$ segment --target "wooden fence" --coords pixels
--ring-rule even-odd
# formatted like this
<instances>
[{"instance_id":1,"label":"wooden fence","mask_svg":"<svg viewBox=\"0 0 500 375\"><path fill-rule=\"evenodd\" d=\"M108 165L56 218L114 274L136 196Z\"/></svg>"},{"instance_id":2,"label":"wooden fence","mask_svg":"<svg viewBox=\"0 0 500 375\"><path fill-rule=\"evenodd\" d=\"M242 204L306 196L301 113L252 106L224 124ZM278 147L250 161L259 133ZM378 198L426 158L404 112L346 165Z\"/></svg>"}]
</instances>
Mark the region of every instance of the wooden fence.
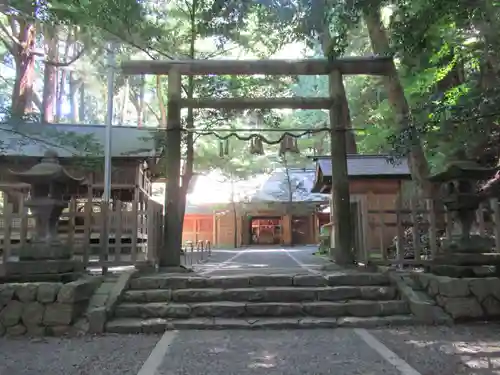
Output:
<instances>
[{"instance_id":1,"label":"wooden fence","mask_svg":"<svg viewBox=\"0 0 500 375\"><path fill-rule=\"evenodd\" d=\"M106 204L99 202L79 202L73 199L69 204L69 208L64 211L59 222L59 238L73 249L75 258L82 260L86 267L110 267L134 265L145 262L156 262L158 249L163 245L163 227L164 223L163 206L152 200L137 204L115 201L109 209ZM0 250L2 263L17 259L18 249L30 241L33 236L35 228L35 220L32 215L27 209L23 208L21 213L12 213L12 205L6 205L0 217Z\"/></svg>"},{"instance_id":2,"label":"wooden fence","mask_svg":"<svg viewBox=\"0 0 500 375\"><path fill-rule=\"evenodd\" d=\"M362 253L362 261L385 265L424 265L430 262L434 256L440 252L442 239L453 232L453 222L448 212L438 210L432 200L420 200L412 199L403 204L401 198L397 198L394 210L382 209L370 209L364 212L367 217L363 218L365 236L368 232L373 236L377 236L380 244L375 248L364 247L358 254ZM476 213L476 218L473 228L473 232L491 238L493 245L491 251L500 252L500 207L498 198L494 198L482 203ZM393 240L387 245L388 236Z\"/></svg>"}]
</instances>

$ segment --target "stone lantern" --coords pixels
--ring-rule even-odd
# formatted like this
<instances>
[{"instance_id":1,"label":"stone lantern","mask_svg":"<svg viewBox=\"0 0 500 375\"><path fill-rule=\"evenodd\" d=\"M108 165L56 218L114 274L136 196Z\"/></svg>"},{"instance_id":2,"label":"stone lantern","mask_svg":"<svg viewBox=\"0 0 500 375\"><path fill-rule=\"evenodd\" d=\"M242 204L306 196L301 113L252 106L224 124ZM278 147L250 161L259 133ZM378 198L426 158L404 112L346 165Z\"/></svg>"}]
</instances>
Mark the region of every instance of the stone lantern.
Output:
<instances>
[{"instance_id":1,"label":"stone lantern","mask_svg":"<svg viewBox=\"0 0 500 375\"><path fill-rule=\"evenodd\" d=\"M73 249L58 238L58 225L63 209L67 207L70 197L67 192L75 191L84 179L71 176L59 163L58 156L55 151L49 150L45 154L41 161L25 172L9 172L19 181L31 185L30 196L24 205L32 211L35 220L36 230L32 239L19 250L19 262L8 262L8 273L25 275L36 274L53 274L74 272L77 264L71 259L73 255Z\"/></svg>"},{"instance_id":2,"label":"stone lantern","mask_svg":"<svg viewBox=\"0 0 500 375\"><path fill-rule=\"evenodd\" d=\"M436 255L431 269L434 273L448 276L461 277L471 277L475 275L474 268L485 265L500 265L500 254L492 253L493 243L490 239L477 234L471 234L471 230L476 217L476 212L484 198L478 187L478 182L486 180L496 173L496 169L482 167L473 161L460 160L449 163L444 171L431 177L429 181L440 184L440 197L453 221L453 230L444 241L440 253Z\"/></svg>"}]
</instances>

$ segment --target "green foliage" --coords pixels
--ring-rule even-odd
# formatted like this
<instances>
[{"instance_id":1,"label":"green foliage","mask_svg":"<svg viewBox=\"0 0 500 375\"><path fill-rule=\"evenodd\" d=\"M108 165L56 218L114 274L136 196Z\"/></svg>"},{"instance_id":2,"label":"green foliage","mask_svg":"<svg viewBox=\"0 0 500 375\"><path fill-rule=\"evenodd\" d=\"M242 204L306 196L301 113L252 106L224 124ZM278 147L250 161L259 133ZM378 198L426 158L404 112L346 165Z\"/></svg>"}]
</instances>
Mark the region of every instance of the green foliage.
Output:
<instances>
[{"instance_id":1,"label":"green foliage","mask_svg":"<svg viewBox=\"0 0 500 375\"><path fill-rule=\"evenodd\" d=\"M359 129L356 133L358 151L365 153L390 152L394 155L406 155L410 146L417 139L422 142L430 165L438 170L446 158L458 148L466 148L468 154L486 164L495 164L500 151L498 126L500 53L500 7L497 1L485 0L474 2L443 0L417 1L311 0L182 0L147 2L132 0L84 0L33 2L14 0L4 13L3 24L15 9L27 20L58 27L59 44L71 51L85 47L85 53L71 68L71 78L66 80L62 101L71 103L73 111L80 100L81 122L104 122L106 99L104 54L110 39L117 41L117 63L128 59L207 58L251 56L266 58L294 43L304 46L304 57L360 55L370 54L372 49L363 15L368 11L381 11L390 41L389 53L394 54L406 96L411 108L413 129L399 129L387 95L379 78L360 76L346 77L344 81L349 102L352 126ZM243 77L207 76L183 81L184 93L199 97L216 97L325 96L328 92L326 77ZM240 135L249 136L237 129L253 127L264 128L318 129L329 125L327 111L262 111L196 110L194 114L194 127L199 130L218 128L237 130ZM250 156L247 141L230 138L229 155L219 156L219 137L212 135L194 135L195 171L217 170L237 179L279 166L276 147L267 145L265 157ZM154 127L161 123L160 106L155 77L128 77L117 72L115 83L115 123L138 124ZM304 156L329 153L330 141L326 133L299 138L299 147ZM7 106L14 79L1 70L0 90L1 106ZM55 136L53 141L86 147L90 140ZM82 83L85 90L74 99L69 92L69 79ZM0 49L6 67L12 67L9 51ZM275 132L262 132L267 139L276 141L280 134ZM64 112L60 120L67 123L74 116ZM43 63L37 62L37 74L44 74ZM159 144L164 143L165 133L157 134ZM260 118L257 125L250 121L251 115ZM296 165L307 166L304 158ZM41 43L45 37L42 33L37 36ZM37 83L36 95L42 95ZM65 41L71 30L73 36ZM184 117L184 126L190 125Z\"/></svg>"},{"instance_id":2,"label":"green foliage","mask_svg":"<svg viewBox=\"0 0 500 375\"><path fill-rule=\"evenodd\" d=\"M416 130L397 130L395 118L387 97L376 78L360 77L345 79L353 126L366 129L357 133L358 149L362 152L390 152L397 156L404 156L417 138L421 140L432 167L439 168L445 158L459 148L466 148L470 156L487 163L496 162L498 152L498 94L494 84L499 79L499 22L500 6L495 2L486 0L475 3L448 0L414 1L399 0L389 5L382 1L377 2L360 0L328 1L314 3L306 1L282 1L259 1L266 10L265 20L275 23L275 27L293 31L291 40L305 42L315 51L321 50L322 34L328 32L331 40L326 53L331 57L353 54L362 55L369 51L370 41L362 21L364 12L383 11L391 44L391 50L398 62L405 91L411 107ZM301 77L293 91L315 95L325 91L325 78ZM296 119L312 127L328 120L326 114L319 111L297 111ZM245 3L219 0L219 9L239 9L239 20L246 10Z\"/></svg>"}]
</instances>

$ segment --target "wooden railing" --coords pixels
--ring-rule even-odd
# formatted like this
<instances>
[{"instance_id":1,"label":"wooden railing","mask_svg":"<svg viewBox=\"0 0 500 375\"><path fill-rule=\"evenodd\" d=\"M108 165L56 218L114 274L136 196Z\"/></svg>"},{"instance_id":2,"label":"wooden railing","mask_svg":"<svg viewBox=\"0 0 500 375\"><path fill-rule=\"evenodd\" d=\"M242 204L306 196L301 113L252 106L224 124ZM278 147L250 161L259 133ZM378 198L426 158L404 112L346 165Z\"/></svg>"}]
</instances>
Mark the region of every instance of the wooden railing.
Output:
<instances>
[{"instance_id":1,"label":"wooden railing","mask_svg":"<svg viewBox=\"0 0 500 375\"><path fill-rule=\"evenodd\" d=\"M189 240L184 242L181 255L181 260L185 266L191 266L194 264L199 263L211 256L212 252L212 245L210 240L201 240L194 242Z\"/></svg>"},{"instance_id":2,"label":"wooden railing","mask_svg":"<svg viewBox=\"0 0 500 375\"><path fill-rule=\"evenodd\" d=\"M453 223L448 212L444 211L438 211L432 200L418 200L412 199L405 205L398 199L396 203L396 208L392 210L382 209L371 209L364 213L368 217L364 218L365 226L364 235L371 235L372 241L364 241L364 248L357 253L362 257L361 261L387 265L424 265L430 263L434 256L440 252L443 238L451 233L453 229ZM498 198L493 198L488 201L482 203L476 213L476 220L473 227L473 232L492 238L492 247L491 251L500 252L500 207ZM373 237L378 237L378 245L373 246ZM390 244L386 239L391 238Z\"/></svg>"},{"instance_id":3,"label":"wooden railing","mask_svg":"<svg viewBox=\"0 0 500 375\"><path fill-rule=\"evenodd\" d=\"M162 228L164 224L163 205L149 199L146 204L139 205L135 204L122 205L120 201L115 201L112 208L108 209L104 203L86 202L82 205L72 199L68 208L61 216L59 224L59 239L72 248L75 257L82 260L86 267L108 267L134 265L145 262L152 263L156 262L158 250L163 244ZM35 221L32 215L24 208L21 213L12 213L12 205L6 205L0 215L0 258L4 264L9 260L16 260L19 248L32 240L35 229Z\"/></svg>"}]
</instances>

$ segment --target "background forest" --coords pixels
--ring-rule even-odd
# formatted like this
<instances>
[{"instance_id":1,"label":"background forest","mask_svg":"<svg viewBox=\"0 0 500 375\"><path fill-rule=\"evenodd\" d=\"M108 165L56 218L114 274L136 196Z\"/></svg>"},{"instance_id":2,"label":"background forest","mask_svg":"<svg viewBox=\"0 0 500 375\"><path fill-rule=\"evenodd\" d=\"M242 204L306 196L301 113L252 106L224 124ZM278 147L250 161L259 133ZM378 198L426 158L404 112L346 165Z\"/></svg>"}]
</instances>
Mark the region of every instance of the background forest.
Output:
<instances>
[{"instance_id":1,"label":"background forest","mask_svg":"<svg viewBox=\"0 0 500 375\"><path fill-rule=\"evenodd\" d=\"M106 117L106 54L115 53L117 63L132 59L299 58L377 55L394 55L399 75L393 79L362 76L344 78L351 113L347 123L355 129L349 136L349 152L388 154L410 156L413 177L420 182L433 170L441 168L446 159L460 148L483 164L496 165L498 160L500 37L500 3L493 0L405 0L383 1L351 0L83 0L11 0L0 5L0 105L4 120L21 119L43 123L103 124ZM225 157L219 157L220 142L215 135L184 135L183 148L185 157L184 176L187 182L195 172L217 169L224 175L241 178L282 165L284 161L278 157L277 146L265 146L266 156L250 155L247 141L230 138ZM327 77L222 77L186 77L183 86L186 97L326 96ZM117 70L114 81L114 124L152 128L165 126L166 77L124 76ZM320 128L328 126L328 113L321 111L277 111L245 112L198 110L185 112L184 127L202 130L217 128L238 129ZM326 133L306 134L298 140L302 156L286 159L287 166L305 166L309 163L304 156L329 154L329 140ZM280 132L271 131L262 133L268 140L276 140ZM404 118L394 118L392 107L409 114Z\"/></svg>"}]
</instances>

